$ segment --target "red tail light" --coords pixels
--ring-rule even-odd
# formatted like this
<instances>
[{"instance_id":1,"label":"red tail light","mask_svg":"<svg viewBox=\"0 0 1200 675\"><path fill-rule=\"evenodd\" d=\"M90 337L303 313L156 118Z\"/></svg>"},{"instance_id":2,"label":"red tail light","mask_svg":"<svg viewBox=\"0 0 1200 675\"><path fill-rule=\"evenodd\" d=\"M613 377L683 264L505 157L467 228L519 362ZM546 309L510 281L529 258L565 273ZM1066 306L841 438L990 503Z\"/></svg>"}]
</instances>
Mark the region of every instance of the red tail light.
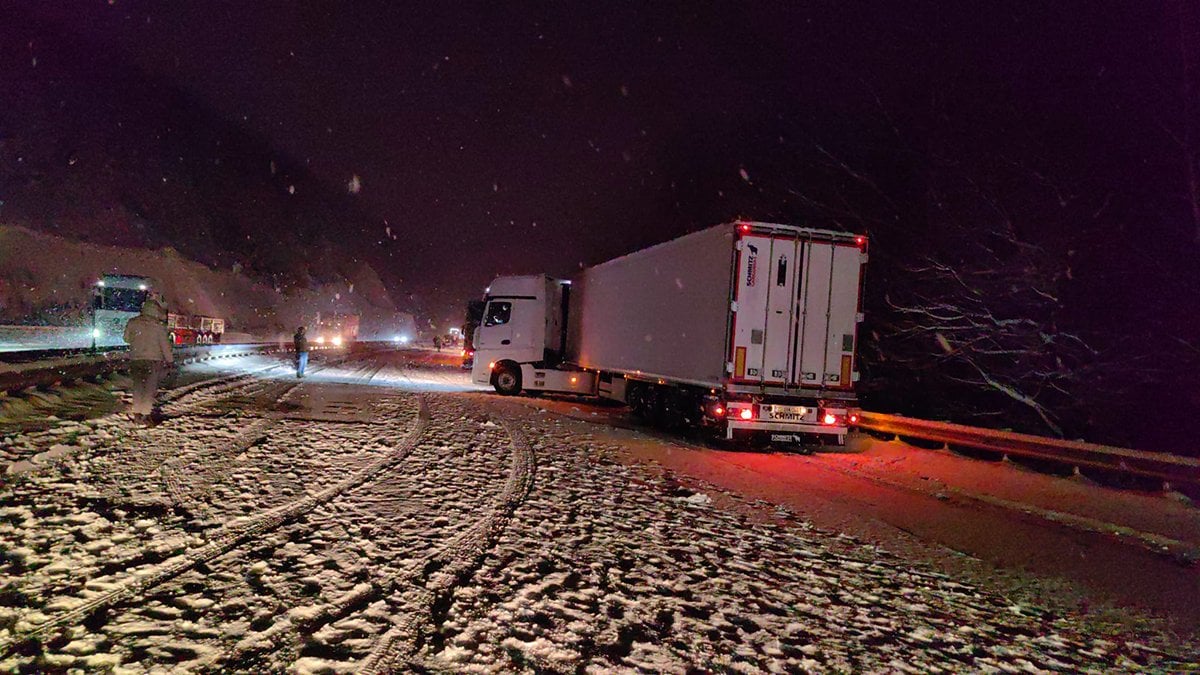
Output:
<instances>
[{"instance_id":1,"label":"red tail light","mask_svg":"<svg viewBox=\"0 0 1200 675\"><path fill-rule=\"evenodd\" d=\"M745 408L740 410L739 417L743 420L752 420L754 416L752 408Z\"/></svg>"},{"instance_id":2,"label":"red tail light","mask_svg":"<svg viewBox=\"0 0 1200 675\"><path fill-rule=\"evenodd\" d=\"M725 413L725 409L720 405L715 405L711 411L714 417L722 417Z\"/></svg>"},{"instance_id":3,"label":"red tail light","mask_svg":"<svg viewBox=\"0 0 1200 675\"><path fill-rule=\"evenodd\" d=\"M850 414L848 418L850 424L857 424L859 420L859 416L856 414Z\"/></svg>"},{"instance_id":4,"label":"red tail light","mask_svg":"<svg viewBox=\"0 0 1200 675\"><path fill-rule=\"evenodd\" d=\"M823 424L831 426L837 424L837 417L832 413L825 413L822 418Z\"/></svg>"}]
</instances>

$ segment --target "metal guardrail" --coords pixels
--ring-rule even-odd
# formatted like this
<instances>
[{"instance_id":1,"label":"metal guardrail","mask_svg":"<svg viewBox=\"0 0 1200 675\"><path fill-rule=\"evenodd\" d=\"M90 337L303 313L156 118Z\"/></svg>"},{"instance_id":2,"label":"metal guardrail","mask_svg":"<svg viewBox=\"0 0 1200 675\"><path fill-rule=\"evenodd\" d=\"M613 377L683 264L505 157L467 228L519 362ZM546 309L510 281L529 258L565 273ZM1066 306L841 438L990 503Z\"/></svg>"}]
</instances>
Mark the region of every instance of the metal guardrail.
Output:
<instances>
[{"instance_id":1,"label":"metal guardrail","mask_svg":"<svg viewBox=\"0 0 1200 675\"><path fill-rule=\"evenodd\" d=\"M860 410L858 427L867 430L998 452L1007 455L1053 461L1078 468L1085 467L1103 469L1133 475L1159 479L1167 483L1200 485L1200 458L1187 457L1051 438L1013 432L980 428L944 422L930 421Z\"/></svg>"},{"instance_id":2,"label":"metal guardrail","mask_svg":"<svg viewBox=\"0 0 1200 675\"><path fill-rule=\"evenodd\" d=\"M36 387L45 387L74 381L92 379L126 370L129 363L125 349L92 353L73 350L62 350L48 355L43 361L15 364L10 368L4 368L5 364L0 364L0 392L11 392ZM175 362L180 364L257 354L292 351L291 344L268 343L262 344L188 346L174 349Z\"/></svg>"}]
</instances>

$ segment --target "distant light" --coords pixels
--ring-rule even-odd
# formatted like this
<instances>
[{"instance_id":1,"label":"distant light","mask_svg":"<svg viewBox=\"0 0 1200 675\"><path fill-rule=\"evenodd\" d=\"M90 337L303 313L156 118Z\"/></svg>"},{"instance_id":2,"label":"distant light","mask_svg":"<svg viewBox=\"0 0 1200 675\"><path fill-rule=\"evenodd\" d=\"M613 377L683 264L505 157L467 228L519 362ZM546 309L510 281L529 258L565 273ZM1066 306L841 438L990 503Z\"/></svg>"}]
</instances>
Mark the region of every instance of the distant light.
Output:
<instances>
[{"instance_id":1,"label":"distant light","mask_svg":"<svg viewBox=\"0 0 1200 675\"><path fill-rule=\"evenodd\" d=\"M102 333L102 331L98 328L94 328L91 332L91 334L93 338L97 338L101 337Z\"/></svg>"},{"instance_id":2,"label":"distant light","mask_svg":"<svg viewBox=\"0 0 1200 675\"><path fill-rule=\"evenodd\" d=\"M859 418L857 414L851 414L849 417L849 422L853 424L855 424L858 422Z\"/></svg>"},{"instance_id":3,"label":"distant light","mask_svg":"<svg viewBox=\"0 0 1200 675\"><path fill-rule=\"evenodd\" d=\"M138 286L138 290L143 291L147 290L147 285L145 284L139 284Z\"/></svg>"},{"instance_id":4,"label":"distant light","mask_svg":"<svg viewBox=\"0 0 1200 675\"><path fill-rule=\"evenodd\" d=\"M722 417L725 413L725 409L721 405L717 405L712 409L712 413L714 417Z\"/></svg>"},{"instance_id":5,"label":"distant light","mask_svg":"<svg viewBox=\"0 0 1200 675\"><path fill-rule=\"evenodd\" d=\"M333 346L340 346L343 344L343 340L340 335L336 335L331 339Z\"/></svg>"},{"instance_id":6,"label":"distant light","mask_svg":"<svg viewBox=\"0 0 1200 675\"><path fill-rule=\"evenodd\" d=\"M401 335L398 340L403 344L407 344L410 340L409 336L405 335Z\"/></svg>"},{"instance_id":7,"label":"distant light","mask_svg":"<svg viewBox=\"0 0 1200 675\"><path fill-rule=\"evenodd\" d=\"M319 344L324 344L326 339L322 336L318 336L315 341Z\"/></svg>"},{"instance_id":8,"label":"distant light","mask_svg":"<svg viewBox=\"0 0 1200 675\"><path fill-rule=\"evenodd\" d=\"M745 408L740 411L739 415L741 419L745 420L749 420L753 419L753 410L749 408Z\"/></svg>"},{"instance_id":9,"label":"distant light","mask_svg":"<svg viewBox=\"0 0 1200 675\"><path fill-rule=\"evenodd\" d=\"M562 283L564 284L562 285L572 285L572 281L568 280L564 280Z\"/></svg>"},{"instance_id":10,"label":"distant light","mask_svg":"<svg viewBox=\"0 0 1200 675\"><path fill-rule=\"evenodd\" d=\"M104 287L106 285L104 280L100 280L96 282L96 286L100 287Z\"/></svg>"},{"instance_id":11,"label":"distant light","mask_svg":"<svg viewBox=\"0 0 1200 675\"><path fill-rule=\"evenodd\" d=\"M577 383L579 381L578 380L577 376L573 376L570 378L570 382L573 384Z\"/></svg>"}]
</instances>

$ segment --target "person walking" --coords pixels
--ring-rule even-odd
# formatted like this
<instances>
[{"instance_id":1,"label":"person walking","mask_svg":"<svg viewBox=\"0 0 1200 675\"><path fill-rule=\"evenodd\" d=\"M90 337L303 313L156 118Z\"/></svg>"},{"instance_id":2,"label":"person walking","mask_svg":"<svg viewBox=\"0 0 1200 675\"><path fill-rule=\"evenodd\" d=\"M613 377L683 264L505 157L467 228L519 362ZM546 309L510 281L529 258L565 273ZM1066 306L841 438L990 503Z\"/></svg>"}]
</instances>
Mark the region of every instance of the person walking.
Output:
<instances>
[{"instance_id":1,"label":"person walking","mask_svg":"<svg viewBox=\"0 0 1200 675\"><path fill-rule=\"evenodd\" d=\"M130 372L133 383L133 396L132 417L135 422L151 426L155 421L153 417L155 400L158 387L168 367L173 364L172 346L166 325L167 312L164 304L156 298L147 299L142 305L139 316L132 318L126 325L123 337L129 346Z\"/></svg>"},{"instance_id":2,"label":"person walking","mask_svg":"<svg viewBox=\"0 0 1200 675\"><path fill-rule=\"evenodd\" d=\"M297 328L293 337L296 360L297 378L302 378L304 377L308 359L308 343L306 335L306 329L303 325Z\"/></svg>"}]
</instances>

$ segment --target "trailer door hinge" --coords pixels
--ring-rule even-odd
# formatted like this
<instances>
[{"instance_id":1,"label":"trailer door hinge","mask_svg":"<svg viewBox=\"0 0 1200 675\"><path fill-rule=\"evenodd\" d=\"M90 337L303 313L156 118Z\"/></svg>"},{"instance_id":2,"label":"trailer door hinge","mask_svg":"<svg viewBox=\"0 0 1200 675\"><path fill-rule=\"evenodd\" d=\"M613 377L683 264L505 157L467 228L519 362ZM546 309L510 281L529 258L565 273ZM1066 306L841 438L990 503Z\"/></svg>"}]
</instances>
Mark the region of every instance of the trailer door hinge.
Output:
<instances>
[{"instance_id":1,"label":"trailer door hinge","mask_svg":"<svg viewBox=\"0 0 1200 675\"><path fill-rule=\"evenodd\" d=\"M865 314L861 312L857 313L856 312L855 319L856 323L860 323L864 321L865 319Z\"/></svg>"},{"instance_id":2,"label":"trailer door hinge","mask_svg":"<svg viewBox=\"0 0 1200 675\"><path fill-rule=\"evenodd\" d=\"M743 249L744 241L740 239L738 239L735 243L735 250L741 251Z\"/></svg>"},{"instance_id":3,"label":"trailer door hinge","mask_svg":"<svg viewBox=\"0 0 1200 675\"><path fill-rule=\"evenodd\" d=\"M851 382L856 382L860 381L860 373L856 371L851 373Z\"/></svg>"},{"instance_id":4,"label":"trailer door hinge","mask_svg":"<svg viewBox=\"0 0 1200 675\"><path fill-rule=\"evenodd\" d=\"M730 311L734 313L738 312L738 304L736 301L732 301L730 305Z\"/></svg>"},{"instance_id":5,"label":"trailer door hinge","mask_svg":"<svg viewBox=\"0 0 1200 675\"><path fill-rule=\"evenodd\" d=\"M732 373L734 369L734 363L732 362L727 362L725 366L725 369L727 373Z\"/></svg>"},{"instance_id":6,"label":"trailer door hinge","mask_svg":"<svg viewBox=\"0 0 1200 675\"><path fill-rule=\"evenodd\" d=\"M861 253L860 256L860 262L861 264L865 264L867 263L869 258L867 253Z\"/></svg>"}]
</instances>

